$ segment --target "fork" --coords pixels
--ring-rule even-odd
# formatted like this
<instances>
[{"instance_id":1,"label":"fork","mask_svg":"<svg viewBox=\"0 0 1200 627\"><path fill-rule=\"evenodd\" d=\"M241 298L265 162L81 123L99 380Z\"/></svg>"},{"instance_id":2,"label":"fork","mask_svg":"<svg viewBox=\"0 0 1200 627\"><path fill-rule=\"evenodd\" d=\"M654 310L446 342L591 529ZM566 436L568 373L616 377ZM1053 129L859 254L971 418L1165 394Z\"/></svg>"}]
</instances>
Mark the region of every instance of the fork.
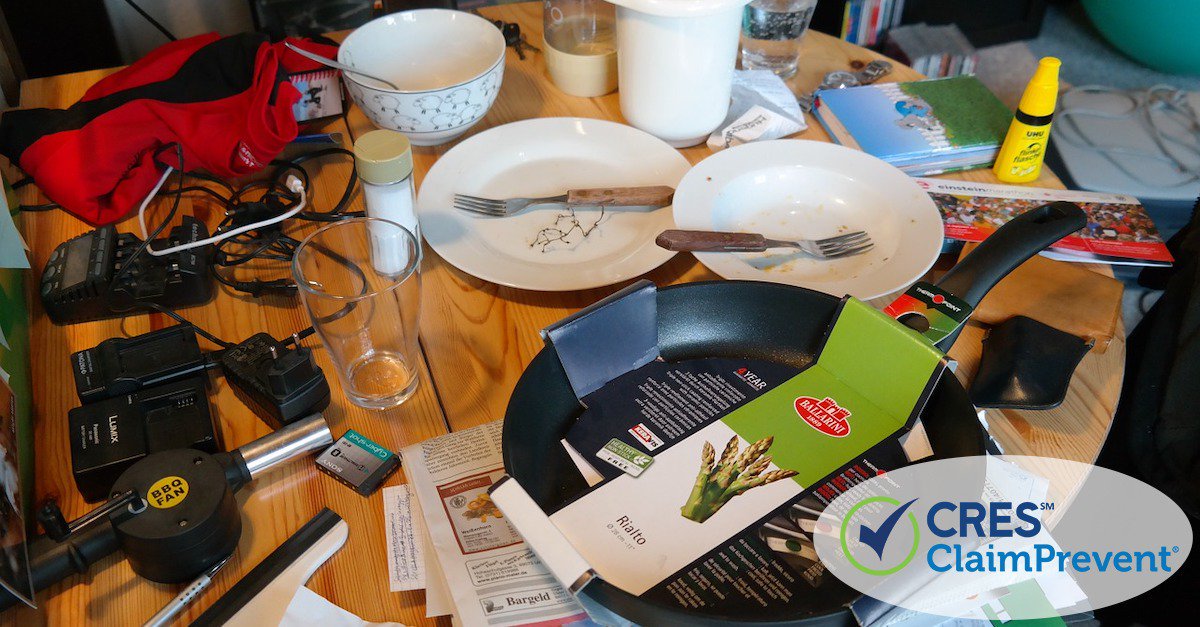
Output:
<instances>
[{"instance_id":1,"label":"fork","mask_svg":"<svg viewBox=\"0 0 1200 627\"><path fill-rule=\"evenodd\" d=\"M680 252L761 252L773 248L796 248L818 258L831 259L857 255L869 251L874 245L866 231L857 231L827 238L791 241L769 239L760 234L671 229L663 231L655 240L657 245L668 250Z\"/></svg>"},{"instance_id":2,"label":"fork","mask_svg":"<svg viewBox=\"0 0 1200 627\"><path fill-rule=\"evenodd\" d=\"M583 189L572 189L561 195L537 198L524 198L492 199L462 194L454 194L453 205L457 209L495 217L503 217L512 215L532 205L545 204L562 204L578 206L644 206L661 207L671 204L674 191L670 186L648 186Z\"/></svg>"}]
</instances>

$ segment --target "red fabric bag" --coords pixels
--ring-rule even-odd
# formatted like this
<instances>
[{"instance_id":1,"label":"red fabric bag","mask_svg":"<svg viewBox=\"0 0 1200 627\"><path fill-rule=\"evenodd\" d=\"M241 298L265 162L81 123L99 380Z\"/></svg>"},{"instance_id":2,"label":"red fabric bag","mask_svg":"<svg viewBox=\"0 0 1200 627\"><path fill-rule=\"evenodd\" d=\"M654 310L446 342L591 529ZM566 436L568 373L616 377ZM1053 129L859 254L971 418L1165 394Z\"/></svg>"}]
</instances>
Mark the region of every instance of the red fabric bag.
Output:
<instances>
[{"instance_id":1,"label":"red fabric bag","mask_svg":"<svg viewBox=\"0 0 1200 627\"><path fill-rule=\"evenodd\" d=\"M245 34L222 38L211 33L165 44L134 64L94 84L79 102L65 110L37 109L10 111L0 117L0 151L21 167L50 199L71 213L96 226L116 222L133 212L161 177L165 165L189 170L200 169L223 178L236 178L261 169L295 138L299 129L291 109L301 95L286 79L288 73L312 68L311 63L259 34ZM296 41L321 54L336 53L336 47ZM179 164L175 145L182 147L183 163Z\"/></svg>"}]
</instances>

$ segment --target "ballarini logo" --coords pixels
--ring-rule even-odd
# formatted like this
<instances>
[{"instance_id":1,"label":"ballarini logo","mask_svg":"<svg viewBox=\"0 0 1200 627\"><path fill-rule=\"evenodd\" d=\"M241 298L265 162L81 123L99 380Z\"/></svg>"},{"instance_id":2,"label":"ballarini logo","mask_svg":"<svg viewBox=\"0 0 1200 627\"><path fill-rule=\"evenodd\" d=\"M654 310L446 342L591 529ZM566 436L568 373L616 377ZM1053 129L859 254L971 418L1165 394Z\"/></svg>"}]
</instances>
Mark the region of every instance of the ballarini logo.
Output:
<instances>
[{"instance_id":1,"label":"ballarini logo","mask_svg":"<svg viewBox=\"0 0 1200 627\"><path fill-rule=\"evenodd\" d=\"M908 510L917 499L913 499L902 504L897 500L889 497L879 496L862 500L849 511L843 520L840 531L840 540L842 551L850 563L859 570L869 575L884 576L897 572L909 564L916 554L919 544L920 533L917 518ZM911 547L899 562L891 566L884 565L878 568L868 567L855 557L849 546L847 535L856 514L866 506L876 504L896 506L879 522L858 524L858 541L874 552L878 560L883 560L888 543L897 527L905 529L910 525L899 525L906 515L911 527ZM888 509L875 506L881 515ZM908 535L903 532L895 535Z\"/></svg>"},{"instance_id":2,"label":"ballarini logo","mask_svg":"<svg viewBox=\"0 0 1200 627\"><path fill-rule=\"evenodd\" d=\"M830 397L826 397L820 400L807 396L801 396L794 401L795 410L802 419L815 429L827 435L840 438L845 437L850 434L850 425L848 420L851 415L851 411L838 405L836 401Z\"/></svg>"}]
</instances>

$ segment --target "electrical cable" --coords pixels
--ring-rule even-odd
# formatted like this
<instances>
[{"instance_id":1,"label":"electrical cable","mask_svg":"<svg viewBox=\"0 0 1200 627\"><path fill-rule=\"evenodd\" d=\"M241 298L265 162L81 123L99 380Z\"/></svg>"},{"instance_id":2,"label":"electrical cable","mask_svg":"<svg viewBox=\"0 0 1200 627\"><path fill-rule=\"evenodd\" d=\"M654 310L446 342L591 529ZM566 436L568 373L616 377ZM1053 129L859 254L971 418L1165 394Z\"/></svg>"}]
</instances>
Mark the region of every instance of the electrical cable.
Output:
<instances>
[{"instance_id":1,"label":"electrical cable","mask_svg":"<svg viewBox=\"0 0 1200 627\"><path fill-rule=\"evenodd\" d=\"M51 202L49 203L34 205L18 205L18 210L21 212L40 212L51 211L61 207L56 203Z\"/></svg>"},{"instance_id":2,"label":"electrical cable","mask_svg":"<svg viewBox=\"0 0 1200 627\"><path fill-rule=\"evenodd\" d=\"M299 200L293 207L284 213L253 224L243 226L197 241L161 249L147 248L147 252L154 256L159 257L216 243L242 233L256 230L276 224L294 216L302 211L307 204L307 195L304 185L299 178L293 175L288 177L286 185L289 190L299 195ZM144 202L138 212L138 220L143 233L146 233L145 211L147 203Z\"/></svg>"},{"instance_id":3,"label":"electrical cable","mask_svg":"<svg viewBox=\"0 0 1200 627\"><path fill-rule=\"evenodd\" d=\"M109 291L114 290L119 281L128 272L139 255L148 249L150 242L159 236L171 222L178 211L185 188L183 184L184 175L180 171L179 182L173 194L174 198L171 208L164 220L143 240L117 271L109 285ZM116 312L131 311L140 306L157 311L183 324L189 325L200 335L216 345L226 349L234 345L222 340L171 310L156 303L146 301L142 302L135 301L127 308ZM168 166L155 186L142 202L143 210L157 195L175 168ZM176 144L175 148L181 167L183 162L182 146Z\"/></svg>"},{"instance_id":4,"label":"electrical cable","mask_svg":"<svg viewBox=\"0 0 1200 627\"><path fill-rule=\"evenodd\" d=\"M217 184L224 188L232 193L236 190L235 189L232 184L221 178L201 171L190 171L185 174L190 177Z\"/></svg>"},{"instance_id":5,"label":"electrical cable","mask_svg":"<svg viewBox=\"0 0 1200 627\"><path fill-rule=\"evenodd\" d=\"M146 207L157 196L172 172L179 171L178 184L173 194L174 198L171 209L166 216L151 233L146 234L145 238L127 259L115 275L110 285L111 290L128 270L136 259L143 251L150 252L149 244L163 232L177 213L183 194L189 191L204 190L226 203L227 199L207 188L197 186L185 187L182 182L186 174L181 170L168 166L155 186L143 201L139 209L139 219L143 218ZM154 310L194 329L197 334L223 349L232 348L235 344L222 339L168 308L153 302L135 302L126 311L130 311L139 306ZM294 335L290 341L294 342L310 335L315 331L310 327ZM181 168L183 163L182 146L175 146Z\"/></svg>"},{"instance_id":6,"label":"electrical cable","mask_svg":"<svg viewBox=\"0 0 1200 627\"><path fill-rule=\"evenodd\" d=\"M266 180L253 181L232 192L228 200L225 218L216 229L222 231L280 212L282 207L295 207L296 196L282 185L291 176L299 178L306 189L311 188L310 176L303 166L307 163L338 156L349 157L351 169L339 199L330 210L317 211L311 206L295 215L294 219L322 222L332 222L346 218L363 216L363 211L346 211L357 189L357 174L353 164L353 153L343 148L332 147L302 155L292 160L274 159L270 164L273 168ZM260 260L266 260L290 263L300 244L299 240L284 233L279 224L238 234L214 245L210 269L217 281L231 289L257 297L274 293L295 294L296 287L291 278L240 280L222 270ZM266 190L257 200L247 200L247 194L258 189Z\"/></svg>"},{"instance_id":7,"label":"electrical cable","mask_svg":"<svg viewBox=\"0 0 1200 627\"><path fill-rule=\"evenodd\" d=\"M196 333L216 345L226 349L234 346L236 344L222 340L193 322L189 320L172 310L156 303L150 302L141 303L141 304L173 319L182 324L192 327Z\"/></svg>"},{"instance_id":8,"label":"electrical cable","mask_svg":"<svg viewBox=\"0 0 1200 627\"><path fill-rule=\"evenodd\" d=\"M299 347L300 342L315 333L315 328L310 326L290 336L282 341L283 346L292 346Z\"/></svg>"},{"instance_id":9,"label":"electrical cable","mask_svg":"<svg viewBox=\"0 0 1200 627\"><path fill-rule=\"evenodd\" d=\"M19 204L15 207L15 211L10 211L10 215L15 215L19 212L41 212L54 210L61 207L56 203L51 202L47 203L34 205L25 205ZM10 184L11 189L15 191L30 184L34 183L34 179L29 175Z\"/></svg>"},{"instance_id":10,"label":"electrical cable","mask_svg":"<svg viewBox=\"0 0 1200 627\"><path fill-rule=\"evenodd\" d=\"M337 221L349 217L362 217L366 213L361 211L346 211L357 187L357 170L353 159L354 153L348 149L337 147L330 147L301 155L289 161L277 160L271 163L277 167L271 179L271 188L277 188L280 182L289 172L301 178L306 189L309 185L308 174L302 166L307 162L332 156L340 155L349 157L351 169L346 185L339 199L333 208L326 212L310 211L302 212L299 217L312 221L327 222Z\"/></svg>"},{"instance_id":11,"label":"electrical cable","mask_svg":"<svg viewBox=\"0 0 1200 627\"><path fill-rule=\"evenodd\" d=\"M183 190L183 177L181 174L172 206L166 217L152 233L148 234L143 230L144 238L135 250L124 262L111 281L109 286L110 292L119 281L129 270L133 265L133 261L141 254L149 248L150 242L165 230L177 213L183 195L179 190ZM156 195L166 181L171 172L176 169L168 165L166 170L156 185L142 202L141 209L143 210ZM174 144L180 166L183 164L183 150L181 144Z\"/></svg>"},{"instance_id":12,"label":"electrical cable","mask_svg":"<svg viewBox=\"0 0 1200 627\"><path fill-rule=\"evenodd\" d=\"M221 202L227 211L231 203L229 199L216 191L208 187L198 185L185 187L180 191L183 193L201 192L210 196Z\"/></svg>"},{"instance_id":13,"label":"electrical cable","mask_svg":"<svg viewBox=\"0 0 1200 627\"><path fill-rule=\"evenodd\" d=\"M125 0L126 3L135 11L139 14L154 27L158 30L170 41L177 41L177 37L167 29L159 22L132 0Z\"/></svg>"},{"instance_id":14,"label":"electrical cable","mask_svg":"<svg viewBox=\"0 0 1200 627\"><path fill-rule=\"evenodd\" d=\"M1072 132L1055 134L1056 140L1075 147L1098 153L1131 180L1150 187L1181 187L1200 180L1200 172L1195 171L1195 164L1200 158L1200 114L1191 105L1185 92L1171 86L1159 84L1142 91L1126 91L1099 85L1080 86L1068 91L1062 98L1063 106L1057 114L1060 125ZM1075 119L1077 115L1109 120L1135 120L1160 152L1156 153L1133 149L1126 146L1100 144L1086 134ZM1131 171L1119 160L1118 156L1161 162L1168 165L1180 178L1174 182L1151 182ZM1117 95L1129 100L1128 110L1115 113L1082 106L1069 106L1069 101L1087 93ZM1185 129L1181 135L1166 133L1156 115L1158 111ZM1170 144L1191 154L1192 162L1186 162L1170 149Z\"/></svg>"}]
</instances>

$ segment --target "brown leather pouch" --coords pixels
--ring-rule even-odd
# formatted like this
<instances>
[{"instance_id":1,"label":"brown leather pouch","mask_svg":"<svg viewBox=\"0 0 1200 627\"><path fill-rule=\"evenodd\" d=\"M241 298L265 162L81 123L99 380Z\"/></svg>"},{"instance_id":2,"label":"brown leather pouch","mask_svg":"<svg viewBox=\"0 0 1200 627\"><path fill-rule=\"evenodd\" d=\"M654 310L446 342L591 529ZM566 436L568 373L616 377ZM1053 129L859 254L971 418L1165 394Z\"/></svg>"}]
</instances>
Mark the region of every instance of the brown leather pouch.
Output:
<instances>
[{"instance_id":1,"label":"brown leather pouch","mask_svg":"<svg viewBox=\"0 0 1200 627\"><path fill-rule=\"evenodd\" d=\"M1078 264L1051 260L1041 256L1034 256L1011 273L988 293L971 317L984 324L998 325L1020 314L1075 336L1094 340L1093 352L1103 353L1116 332L1124 285L1119 281L1092 271ZM959 257L967 254L975 245L967 244Z\"/></svg>"}]
</instances>

